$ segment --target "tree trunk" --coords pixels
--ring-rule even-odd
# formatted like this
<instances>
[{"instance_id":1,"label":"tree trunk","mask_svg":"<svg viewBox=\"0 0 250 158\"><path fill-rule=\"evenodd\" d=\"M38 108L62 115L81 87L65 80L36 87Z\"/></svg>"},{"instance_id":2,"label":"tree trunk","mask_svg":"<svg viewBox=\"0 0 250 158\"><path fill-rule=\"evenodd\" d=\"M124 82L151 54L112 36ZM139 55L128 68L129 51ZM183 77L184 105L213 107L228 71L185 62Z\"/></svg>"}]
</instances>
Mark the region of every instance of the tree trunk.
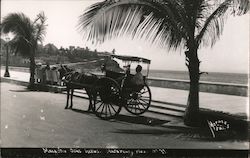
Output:
<instances>
[{"instance_id":1,"label":"tree trunk","mask_svg":"<svg viewBox=\"0 0 250 158\"><path fill-rule=\"evenodd\" d=\"M30 54L30 77L29 86L27 86L31 89L33 89L35 84L34 85L35 81L35 77L34 79L35 75L35 51L33 50Z\"/></svg>"},{"instance_id":2,"label":"tree trunk","mask_svg":"<svg viewBox=\"0 0 250 158\"><path fill-rule=\"evenodd\" d=\"M198 126L200 125L199 108L199 81L200 73L199 69L200 63L197 54L197 49L191 49L186 55L186 56L188 60L188 65L187 65L189 70L190 84L189 94L187 103L187 107L185 111L184 120L184 124L190 126Z\"/></svg>"}]
</instances>

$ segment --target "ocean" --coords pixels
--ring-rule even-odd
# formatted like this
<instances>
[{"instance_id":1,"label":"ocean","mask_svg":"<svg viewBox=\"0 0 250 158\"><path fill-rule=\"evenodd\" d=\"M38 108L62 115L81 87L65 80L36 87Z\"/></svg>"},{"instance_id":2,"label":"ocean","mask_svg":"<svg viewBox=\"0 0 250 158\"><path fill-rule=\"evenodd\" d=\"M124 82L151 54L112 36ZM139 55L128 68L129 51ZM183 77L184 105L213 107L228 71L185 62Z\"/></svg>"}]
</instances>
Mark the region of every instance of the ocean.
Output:
<instances>
[{"instance_id":1,"label":"ocean","mask_svg":"<svg viewBox=\"0 0 250 158\"><path fill-rule=\"evenodd\" d=\"M212 72L208 72L208 74L205 74L201 75L200 80L200 81L215 82L231 83L238 84L248 84L248 74L238 73L230 73ZM179 71L161 70L150 70L149 73L149 77L158 78L179 79L182 80L189 80L189 73L186 71Z\"/></svg>"}]
</instances>

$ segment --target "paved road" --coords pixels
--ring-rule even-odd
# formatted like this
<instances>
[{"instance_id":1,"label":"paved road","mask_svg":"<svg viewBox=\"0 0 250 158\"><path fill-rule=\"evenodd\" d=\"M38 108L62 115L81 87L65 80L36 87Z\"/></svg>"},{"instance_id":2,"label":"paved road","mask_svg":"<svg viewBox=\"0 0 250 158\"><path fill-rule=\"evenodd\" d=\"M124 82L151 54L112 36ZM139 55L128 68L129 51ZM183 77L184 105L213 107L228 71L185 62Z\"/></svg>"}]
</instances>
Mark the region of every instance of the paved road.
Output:
<instances>
[{"instance_id":1,"label":"paved road","mask_svg":"<svg viewBox=\"0 0 250 158\"><path fill-rule=\"evenodd\" d=\"M161 120L151 119L147 117L134 117L126 115L121 115L117 120L109 121L101 120L94 115L86 112L88 101L83 99L74 98L75 110L64 110L65 100L66 98L64 94L58 94L46 92L31 92L26 90L25 87L7 83L1 83L1 143L2 147L70 147L93 148L141 148L181 148L224 149L248 149L248 142L228 141L212 142L202 137L201 133L193 129L189 129L178 126L174 126L167 123L174 121L169 117L165 117ZM152 120L154 126L150 126L149 121Z\"/></svg>"}]
</instances>

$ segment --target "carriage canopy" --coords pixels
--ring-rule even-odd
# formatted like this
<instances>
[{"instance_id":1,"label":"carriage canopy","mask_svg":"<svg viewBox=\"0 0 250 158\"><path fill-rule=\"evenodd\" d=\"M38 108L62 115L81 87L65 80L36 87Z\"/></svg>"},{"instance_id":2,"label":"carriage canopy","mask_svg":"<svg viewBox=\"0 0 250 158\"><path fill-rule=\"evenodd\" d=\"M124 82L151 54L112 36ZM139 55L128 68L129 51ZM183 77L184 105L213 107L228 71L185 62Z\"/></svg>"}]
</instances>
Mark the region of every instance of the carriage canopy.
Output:
<instances>
[{"instance_id":1,"label":"carriage canopy","mask_svg":"<svg viewBox=\"0 0 250 158\"><path fill-rule=\"evenodd\" d=\"M111 57L119 59L126 62L126 61L135 62L142 62L148 64L150 64L151 60L145 58L133 56L121 55L111 55Z\"/></svg>"}]
</instances>

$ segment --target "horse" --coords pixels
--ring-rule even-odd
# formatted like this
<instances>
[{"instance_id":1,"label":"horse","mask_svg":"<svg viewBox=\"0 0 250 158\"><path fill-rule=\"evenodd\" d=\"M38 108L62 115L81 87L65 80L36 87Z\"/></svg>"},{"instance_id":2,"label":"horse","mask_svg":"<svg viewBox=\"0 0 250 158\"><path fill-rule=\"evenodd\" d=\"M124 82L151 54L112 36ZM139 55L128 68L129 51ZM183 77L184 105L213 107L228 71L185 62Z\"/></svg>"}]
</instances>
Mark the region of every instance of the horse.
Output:
<instances>
[{"instance_id":1,"label":"horse","mask_svg":"<svg viewBox=\"0 0 250 158\"><path fill-rule=\"evenodd\" d=\"M58 70L60 74L60 78L63 82L63 83L66 87L67 95L67 99L65 109L72 109L73 105L73 98L74 90L77 89L85 89L86 92L89 98L89 104L88 111L94 110L93 109L92 101L94 97L93 92L89 87L86 87L82 85L84 84L93 85L96 81L98 79L97 76L89 73L80 73L69 68L65 65L61 65L59 69ZM69 104L69 98L70 100L70 107Z\"/></svg>"},{"instance_id":2,"label":"horse","mask_svg":"<svg viewBox=\"0 0 250 158\"><path fill-rule=\"evenodd\" d=\"M80 73L75 71L71 71L66 73L65 72L64 78L63 80L66 86L67 95L67 99L65 109L72 109L73 105L73 94L75 89L85 89L86 92L89 98L89 104L88 111L93 111L93 107L92 100L94 99L94 95L92 89L88 87L83 85L92 85L97 81L98 77L95 75L88 73ZM70 107L69 104L69 98L70 100Z\"/></svg>"}]
</instances>

